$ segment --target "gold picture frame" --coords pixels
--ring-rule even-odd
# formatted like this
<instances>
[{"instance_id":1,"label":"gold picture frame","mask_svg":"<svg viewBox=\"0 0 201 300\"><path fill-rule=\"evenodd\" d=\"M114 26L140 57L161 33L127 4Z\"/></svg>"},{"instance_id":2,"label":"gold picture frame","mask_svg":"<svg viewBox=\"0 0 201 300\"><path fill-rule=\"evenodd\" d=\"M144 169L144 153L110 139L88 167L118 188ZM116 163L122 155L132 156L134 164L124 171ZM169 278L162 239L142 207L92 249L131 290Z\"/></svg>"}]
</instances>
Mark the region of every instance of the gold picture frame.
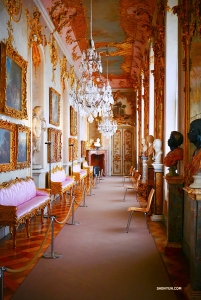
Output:
<instances>
[{"instance_id":1,"label":"gold picture frame","mask_svg":"<svg viewBox=\"0 0 201 300\"><path fill-rule=\"evenodd\" d=\"M71 163L72 159L73 161L77 159L78 159L78 140L74 138L69 138L69 145L73 145L73 147L71 146L69 146L69 160Z\"/></svg>"},{"instance_id":2,"label":"gold picture frame","mask_svg":"<svg viewBox=\"0 0 201 300\"><path fill-rule=\"evenodd\" d=\"M49 123L56 126L60 126L60 95L54 88L50 87L49 90Z\"/></svg>"},{"instance_id":3,"label":"gold picture frame","mask_svg":"<svg viewBox=\"0 0 201 300\"><path fill-rule=\"evenodd\" d=\"M70 135L75 136L78 134L77 121L77 113L73 107L71 105L70 107Z\"/></svg>"},{"instance_id":4,"label":"gold picture frame","mask_svg":"<svg viewBox=\"0 0 201 300\"><path fill-rule=\"evenodd\" d=\"M16 169L16 157L17 159L16 150L16 124L7 121L1 120L0 121L0 172L7 172L12 171Z\"/></svg>"},{"instance_id":5,"label":"gold picture frame","mask_svg":"<svg viewBox=\"0 0 201 300\"><path fill-rule=\"evenodd\" d=\"M20 169L29 168L31 164L31 132L30 128L19 124L17 124L17 169Z\"/></svg>"},{"instance_id":6,"label":"gold picture frame","mask_svg":"<svg viewBox=\"0 0 201 300\"><path fill-rule=\"evenodd\" d=\"M81 141L81 156L82 158L86 158L86 148L87 142L85 141Z\"/></svg>"},{"instance_id":7,"label":"gold picture frame","mask_svg":"<svg viewBox=\"0 0 201 300\"><path fill-rule=\"evenodd\" d=\"M62 134L61 130L60 130L53 128L48 128L48 141L52 142L51 143L50 147L48 147L48 163L51 163L60 162L62 158Z\"/></svg>"},{"instance_id":8,"label":"gold picture frame","mask_svg":"<svg viewBox=\"0 0 201 300\"><path fill-rule=\"evenodd\" d=\"M0 99L3 99L0 103L0 113L10 116L14 118L23 119L28 119L27 110L27 98L26 100L27 94L26 89L27 81L26 77L27 71L27 63L18 53L12 46L10 43L6 42L7 43L0 42L0 70L1 68L0 77Z\"/></svg>"}]
</instances>

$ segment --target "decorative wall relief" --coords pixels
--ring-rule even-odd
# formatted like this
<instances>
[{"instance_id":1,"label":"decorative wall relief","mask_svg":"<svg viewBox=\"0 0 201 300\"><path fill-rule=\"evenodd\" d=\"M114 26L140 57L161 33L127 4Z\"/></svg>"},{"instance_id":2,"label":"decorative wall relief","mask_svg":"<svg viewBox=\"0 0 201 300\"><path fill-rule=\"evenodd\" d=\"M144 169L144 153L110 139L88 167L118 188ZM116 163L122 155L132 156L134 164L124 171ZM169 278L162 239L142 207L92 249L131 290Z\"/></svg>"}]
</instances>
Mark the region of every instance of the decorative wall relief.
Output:
<instances>
[{"instance_id":1,"label":"decorative wall relief","mask_svg":"<svg viewBox=\"0 0 201 300\"><path fill-rule=\"evenodd\" d=\"M69 74L67 70L67 61L66 56L63 56L62 60L61 58L60 61L60 80L62 88L62 92L64 91L66 86L65 81L66 80L69 78Z\"/></svg>"},{"instance_id":2,"label":"decorative wall relief","mask_svg":"<svg viewBox=\"0 0 201 300\"><path fill-rule=\"evenodd\" d=\"M11 20L16 21L14 22L18 22L19 21L21 17L22 7L22 0L11 1L9 0L3 0L2 2L4 6L5 9L9 15Z\"/></svg>"},{"instance_id":3,"label":"decorative wall relief","mask_svg":"<svg viewBox=\"0 0 201 300\"><path fill-rule=\"evenodd\" d=\"M70 107L70 133L72 136L76 136L78 134L77 127L77 113L71 105Z\"/></svg>"},{"instance_id":4,"label":"decorative wall relief","mask_svg":"<svg viewBox=\"0 0 201 300\"><path fill-rule=\"evenodd\" d=\"M46 121L42 116L42 107L40 106L36 106L33 108L32 117L32 153L34 168L41 168L41 166L36 166L35 157L36 153L39 153L41 148L41 137L42 131L46 131Z\"/></svg>"},{"instance_id":5,"label":"decorative wall relief","mask_svg":"<svg viewBox=\"0 0 201 300\"><path fill-rule=\"evenodd\" d=\"M60 126L60 95L55 89L51 88L49 90L49 120L50 124L57 126Z\"/></svg>"},{"instance_id":6,"label":"decorative wall relief","mask_svg":"<svg viewBox=\"0 0 201 300\"><path fill-rule=\"evenodd\" d=\"M31 132L30 128L22 125L17 124L17 169L20 169L29 168L31 163Z\"/></svg>"},{"instance_id":7,"label":"decorative wall relief","mask_svg":"<svg viewBox=\"0 0 201 300\"><path fill-rule=\"evenodd\" d=\"M17 147L16 149L16 124L11 123L6 121L0 120L0 172L8 172L16 169Z\"/></svg>"},{"instance_id":8,"label":"decorative wall relief","mask_svg":"<svg viewBox=\"0 0 201 300\"><path fill-rule=\"evenodd\" d=\"M52 162L52 163L56 162L60 162L62 158L62 153L61 155L62 148L62 144L61 137L62 139L62 134L61 130L59 130L52 128L48 128L48 141L51 141L51 144L49 148L48 146L48 163Z\"/></svg>"},{"instance_id":9,"label":"decorative wall relief","mask_svg":"<svg viewBox=\"0 0 201 300\"><path fill-rule=\"evenodd\" d=\"M73 147L71 146L69 146L69 160L71 163L72 159L73 161L77 159L78 159L78 140L74 138L69 138L69 145L73 145Z\"/></svg>"},{"instance_id":10,"label":"decorative wall relief","mask_svg":"<svg viewBox=\"0 0 201 300\"><path fill-rule=\"evenodd\" d=\"M32 58L33 64L36 70L39 65L41 61L40 53L39 49L39 45L42 44L45 46L46 46L46 39L42 34L42 26L39 21L41 14L36 6L35 5L33 12L33 17L29 16L29 12L28 10L26 11L27 19L27 23L29 30L28 47L29 49L32 48Z\"/></svg>"},{"instance_id":11,"label":"decorative wall relief","mask_svg":"<svg viewBox=\"0 0 201 300\"><path fill-rule=\"evenodd\" d=\"M48 43L50 52L50 56L52 65L52 82L55 82L55 76L54 72L55 72L58 61L58 51L57 44L56 40L54 36L54 33L51 33L50 36L50 38Z\"/></svg>"},{"instance_id":12,"label":"decorative wall relief","mask_svg":"<svg viewBox=\"0 0 201 300\"><path fill-rule=\"evenodd\" d=\"M10 42L2 43L1 41L0 46L0 70L1 68L0 77L0 100L1 98L0 107L0 113L16 118L21 119L27 119L27 112L26 87L27 81L26 77L27 69L27 63L18 53L12 46Z\"/></svg>"}]
</instances>

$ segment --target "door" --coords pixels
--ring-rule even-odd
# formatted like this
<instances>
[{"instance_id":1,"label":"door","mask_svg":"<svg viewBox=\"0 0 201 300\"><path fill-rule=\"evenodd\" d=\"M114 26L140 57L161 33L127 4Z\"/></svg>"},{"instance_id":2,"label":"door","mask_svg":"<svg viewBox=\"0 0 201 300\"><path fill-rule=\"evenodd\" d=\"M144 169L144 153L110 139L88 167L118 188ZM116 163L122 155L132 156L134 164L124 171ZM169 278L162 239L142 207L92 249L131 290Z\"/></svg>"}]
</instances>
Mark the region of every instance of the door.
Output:
<instances>
[{"instance_id":1,"label":"door","mask_svg":"<svg viewBox=\"0 0 201 300\"><path fill-rule=\"evenodd\" d=\"M114 175L121 175L128 174L131 166L134 166L134 157L135 153L134 148L134 128L131 126L127 126L122 127L118 127L118 128L115 134L112 138L112 154L111 152L112 160L112 170L111 174Z\"/></svg>"}]
</instances>

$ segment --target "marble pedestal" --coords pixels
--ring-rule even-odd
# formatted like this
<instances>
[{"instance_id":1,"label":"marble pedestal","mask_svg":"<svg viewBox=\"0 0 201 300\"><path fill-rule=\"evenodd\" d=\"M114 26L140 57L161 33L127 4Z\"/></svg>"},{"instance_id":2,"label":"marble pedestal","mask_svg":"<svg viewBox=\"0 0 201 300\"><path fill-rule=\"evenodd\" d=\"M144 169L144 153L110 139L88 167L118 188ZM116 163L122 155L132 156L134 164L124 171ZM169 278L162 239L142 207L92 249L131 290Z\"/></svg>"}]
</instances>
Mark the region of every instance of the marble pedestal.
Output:
<instances>
[{"instance_id":1,"label":"marble pedestal","mask_svg":"<svg viewBox=\"0 0 201 300\"><path fill-rule=\"evenodd\" d=\"M46 178L48 171L49 170L43 169L39 169L35 170L36 169L32 170L32 176L34 180L36 187L41 188L46 188Z\"/></svg>"},{"instance_id":2,"label":"marble pedestal","mask_svg":"<svg viewBox=\"0 0 201 300\"><path fill-rule=\"evenodd\" d=\"M151 217L151 220L154 221L162 221L163 217L162 218L163 208L163 179L164 169L163 164L159 163L153 163L152 165L154 169L154 186L155 190L154 199L154 212Z\"/></svg>"},{"instance_id":3,"label":"marble pedestal","mask_svg":"<svg viewBox=\"0 0 201 300\"><path fill-rule=\"evenodd\" d=\"M191 209L191 213L190 232L192 233L190 237L191 238L190 245L191 243L190 250L190 284L185 288L185 292L189 300L190 299L201 299L201 188L197 188L185 187L184 190L193 201L193 204Z\"/></svg>"},{"instance_id":4,"label":"marble pedestal","mask_svg":"<svg viewBox=\"0 0 201 300\"><path fill-rule=\"evenodd\" d=\"M142 165L142 175L141 182L145 184L147 183L148 177L148 170L147 161L148 157L144 156L141 157Z\"/></svg>"},{"instance_id":5,"label":"marble pedestal","mask_svg":"<svg viewBox=\"0 0 201 300\"><path fill-rule=\"evenodd\" d=\"M183 186L184 178L180 176L175 176L173 177L169 176L165 176L168 186L168 192L169 190L167 202L168 200L167 225L167 238L165 244L165 252L176 252L181 251L182 247L183 227L183 219L184 201L184 197Z\"/></svg>"}]
</instances>

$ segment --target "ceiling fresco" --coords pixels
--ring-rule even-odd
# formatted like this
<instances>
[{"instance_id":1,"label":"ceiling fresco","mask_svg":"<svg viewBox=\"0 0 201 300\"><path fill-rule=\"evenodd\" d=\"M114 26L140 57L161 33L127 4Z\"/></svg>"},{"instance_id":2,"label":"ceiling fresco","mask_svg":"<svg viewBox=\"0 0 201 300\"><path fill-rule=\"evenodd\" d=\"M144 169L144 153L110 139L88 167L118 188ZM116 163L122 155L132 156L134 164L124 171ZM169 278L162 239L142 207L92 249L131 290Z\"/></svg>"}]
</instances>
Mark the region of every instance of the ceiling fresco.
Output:
<instances>
[{"instance_id":1,"label":"ceiling fresco","mask_svg":"<svg viewBox=\"0 0 201 300\"><path fill-rule=\"evenodd\" d=\"M102 76L108 75L112 88L133 88L139 76L145 50L149 42L151 34L151 29L152 21L156 4L156 0L92 0L92 19L90 12L91 11L90 0L41 0L48 12L56 29L65 39L66 45L71 48L72 56L75 63L80 61L82 51L89 46L90 30L92 27L92 35L95 45L96 50L101 53L103 70ZM106 56L107 50L109 56Z\"/></svg>"}]
</instances>

